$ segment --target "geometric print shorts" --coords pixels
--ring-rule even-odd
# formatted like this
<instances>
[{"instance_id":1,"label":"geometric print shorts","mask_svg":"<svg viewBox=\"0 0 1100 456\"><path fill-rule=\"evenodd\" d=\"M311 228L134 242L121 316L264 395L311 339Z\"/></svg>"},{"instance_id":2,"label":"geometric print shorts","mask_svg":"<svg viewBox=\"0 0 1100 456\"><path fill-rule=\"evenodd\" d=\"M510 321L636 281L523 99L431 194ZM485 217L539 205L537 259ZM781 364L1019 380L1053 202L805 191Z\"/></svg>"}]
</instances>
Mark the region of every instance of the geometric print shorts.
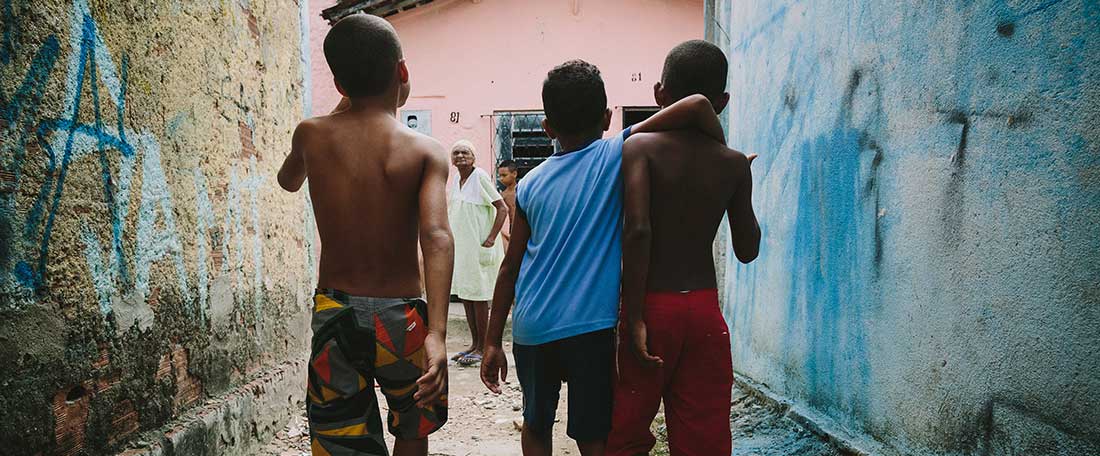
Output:
<instances>
[{"instance_id":1,"label":"geometric print shorts","mask_svg":"<svg viewBox=\"0 0 1100 456\"><path fill-rule=\"evenodd\" d=\"M417 390L416 380L425 373L426 359L424 343L428 330L425 300L417 299L356 297L333 289L319 289L315 295L311 325L313 333L308 371L307 406L312 452L316 456L373 455L386 456L389 452L385 444L374 385L376 380L388 402L388 431L398 439L409 440L425 438L444 424L447 418L446 389L437 403L427 408L419 408L412 396Z\"/></svg>"}]
</instances>

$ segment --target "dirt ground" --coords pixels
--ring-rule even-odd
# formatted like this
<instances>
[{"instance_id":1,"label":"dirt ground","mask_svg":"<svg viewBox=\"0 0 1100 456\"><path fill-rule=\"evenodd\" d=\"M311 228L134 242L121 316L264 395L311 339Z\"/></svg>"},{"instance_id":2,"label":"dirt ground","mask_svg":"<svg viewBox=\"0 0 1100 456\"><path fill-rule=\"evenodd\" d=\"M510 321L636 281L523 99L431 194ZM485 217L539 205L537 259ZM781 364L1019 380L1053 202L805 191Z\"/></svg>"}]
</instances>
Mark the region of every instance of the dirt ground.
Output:
<instances>
[{"instance_id":1,"label":"dirt ground","mask_svg":"<svg viewBox=\"0 0 1100 456\"><path fill-rule=\"evenodd\" d=\"M478 367L463 367L452 363L450 369L449 422L430 437L430 454L437 456L512 456L521 454L519 442L522 419L522 398L518 383L514 377L509 328L505 334L505 347L509 360L509 380L500 396L492 394L481 384ZM833 456L839 454L826 443L750 395L738 389L734 391L731 407L731 425L734 443L733 456L779 456L786 455ZM283 456L310 456L307 424L304 412L290 420L261 454ZM466 348L471 340L461 305L451 304L448 324L448 348L452 355ZM565 434L567 385L563 385L558 411L559 420L554 427L555 455L580 455L575 445ZM658 414L653 426L659 442L650 455L660 456L669 454L665 437L664 412ZM383 416L386 412L385 400L380 400Z\"/></svg>"},{"instance_id":2,"label":"dirt ground","mask_svg":"<svg viewBox=\"0 0 1100 456\"><path fill-rule=\"evenodd\" d=\"M449 422L429 438L430 454L438 456L513 456L521 453L519 442L522 423L522 398L518 383L514 376L514 361L511 354L510 327L505 332L505 349L509 362L509 375L502 394L498 396L488 391L480 381L479 366L464 367L451 362L449 372ZM262 454L268 455L291 456L309 455L308 425L304 414L294 417L266 448ZM452 304L449 310L448 333L448 351L452 355L468 347L471 339L461 304ZM559 421L554 427L555 455L579 455L577 448L565 434L567 385L563 385L558 411ZM387 408L385 400L379 394L381 411L384 420ZM392 447L392 438L387 435L387 440Z\"/></svg>"}]
</instances>

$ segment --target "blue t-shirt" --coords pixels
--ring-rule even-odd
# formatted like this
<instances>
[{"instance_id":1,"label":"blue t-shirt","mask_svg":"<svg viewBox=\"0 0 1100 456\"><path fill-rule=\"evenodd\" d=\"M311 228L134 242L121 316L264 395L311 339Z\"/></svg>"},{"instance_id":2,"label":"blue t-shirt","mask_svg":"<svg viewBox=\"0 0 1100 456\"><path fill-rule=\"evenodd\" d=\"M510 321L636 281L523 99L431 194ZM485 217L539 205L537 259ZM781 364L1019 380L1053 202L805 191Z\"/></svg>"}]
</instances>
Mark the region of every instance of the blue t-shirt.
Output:
<instances>
[{"instance_id":1,"label":"blue t-shirt","mask_svg":"<svg viewBox=\"0 0 1100 456\"><path fill-rule=\"evenodd\" d=\"M623 213L622 148L629 129L614 137L598 140L579 150L551 157L527 174L517 187L516 204L526 215L531 231L516 287L516 301L513 316L513 339L516 344L537 345L615 326L620 298L622 248L621 243Z\"/></svg>"}]
</instances>

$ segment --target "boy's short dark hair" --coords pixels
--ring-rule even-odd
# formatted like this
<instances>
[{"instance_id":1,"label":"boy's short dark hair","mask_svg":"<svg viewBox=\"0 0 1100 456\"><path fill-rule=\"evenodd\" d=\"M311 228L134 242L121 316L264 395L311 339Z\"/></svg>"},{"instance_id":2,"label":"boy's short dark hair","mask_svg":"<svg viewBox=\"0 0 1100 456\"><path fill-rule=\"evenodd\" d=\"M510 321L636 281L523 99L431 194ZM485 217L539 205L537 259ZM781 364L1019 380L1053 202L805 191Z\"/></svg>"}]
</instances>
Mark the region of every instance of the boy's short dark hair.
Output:
<instances>
[{"instance_id":1,"label":"boy's short dark hair","mask_svg":"<svg viewBox=\"0 0 1100 456\"><path fill-rule=\"evenodd\" d=\"M582 60L570 60L550 70L542 86L542 98L547 121L551 127L561 134L578 134L587 132L598 128L607 108L607 99L603 80L597 67Z\"/></svg>"},{"instance_id":2,"label":"boy's short dark hair","mask_svg":"<svg viewBox=\"0 0 1100 456\"><path fill-rule=\"evenodd\" d=\"M402 57L401 46L395 30L386 20L376 16L365 14L353 14L337 22L328 33L324 42L324 54L335 79L345 91L346 95L353 98L380 95L392 85L395 72L395 67Z\"/></svg>"},{"instance_id":3,"label":"boy's short dark hair","mask_svg":"<svg viewBox=\"0 0 1100 456\"><path fill-rule=\"evenodd\" d=\"M499 163L498 168L507 168L509 171L514 172L518 171L518 167L515 161L510 159L506 159Z\"/></svg>"},{"instance_id":4,"label":"boy's short dark hair","mask_svg":"<svg viewBox=\"0 0 1100 456\"><path fill-rule=\"evenodd\" d=\"M713 100L724 94L727 80L728 62L720 48L713 44L702 40L690 40L676 46L670 51L665 60L662 75L662 84L666 94L676 100L699 93Z\"/></svg>"}]
</instances>

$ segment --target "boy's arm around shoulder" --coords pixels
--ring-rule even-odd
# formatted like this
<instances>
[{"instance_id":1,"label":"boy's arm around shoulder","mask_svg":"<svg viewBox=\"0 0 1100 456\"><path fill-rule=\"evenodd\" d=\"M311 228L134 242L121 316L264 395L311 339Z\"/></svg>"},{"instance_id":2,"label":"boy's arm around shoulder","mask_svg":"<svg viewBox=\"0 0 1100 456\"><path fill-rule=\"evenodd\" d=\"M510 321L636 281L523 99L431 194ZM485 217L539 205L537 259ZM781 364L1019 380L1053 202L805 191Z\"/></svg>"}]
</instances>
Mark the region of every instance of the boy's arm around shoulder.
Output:
<instances>
[{"instance_id":1,"label":"boy's arm around shoulder","mask_svg":"<svg viewBox=\"0 0 1100 456\"><path fill-rule=\"evenodd\" d=\"M306 179L307 173L305 158L305 150L308 146L311 137L316 128L314 119L307 119L298 124L293 134L290 154L285 159L278 173L277 178L279 185L285 190L292 192L298 191Z\"/></svg>"},{"instance_id":2,"label":"boy's arm around shoulder","mask_svg":"<svg viewBox=\"0 0 1100 456\"><path fill-rule=\"evenodd\" d=\"M647 119L631 127L631 134L640 133L692 129L696 129L725 145L725 133L710 101L704 95L696 94L684 98L669 106L659 111Z\"/></svg>"},{"instance_id":3,"label":"boy's arm around shoulder","mask_svg":"<svg viewBox=\"0 0 1100 456\"><path fill-rule=\"evenodd\" d=\"M761 232L752 205L752 184L751 163L756 157L756 153L748 156L733 150L734 155L731 159L732 172L736 177L737 186L728 204L727 211L728 220L734 252L739 261L746 264L756 259L759 253L759 245L761 237Z\"/></svg>"},{"instance_id":4,"label":"boy's arm around shoulder","mask_svg":"<svg viewBox=\"0 0 1100 456\"><path fill-rule=\"evenodd\" d=\"M446 186L448 175L448 164L445 150L438 142L429 138L418 138L417 148L421 148L424 155L418 199L418 215L419 239L424 258L425 286L428 311L428 335L425 341L427 363L426 372L418 381L418 390L414 397L422 407L437 401L446 389L447 375L445 339L450 288L453 270L454 246L447 216L446 201Z\"/></svg>"}]
</instances>

